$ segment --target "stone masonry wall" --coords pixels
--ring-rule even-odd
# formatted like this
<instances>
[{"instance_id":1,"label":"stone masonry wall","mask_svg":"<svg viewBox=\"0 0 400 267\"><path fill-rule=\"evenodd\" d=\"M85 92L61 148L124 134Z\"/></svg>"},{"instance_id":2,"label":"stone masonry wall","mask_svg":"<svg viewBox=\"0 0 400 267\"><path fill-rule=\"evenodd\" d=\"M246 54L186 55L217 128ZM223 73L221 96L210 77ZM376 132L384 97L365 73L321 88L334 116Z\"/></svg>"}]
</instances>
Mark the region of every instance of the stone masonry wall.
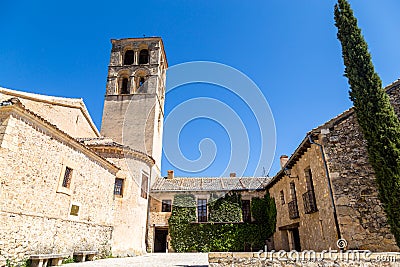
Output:
<instances>
[{"instance_id":1,"label":"stone masonry wall","mask_svg":"<svg viewBox=\"0 0 400 267\"><path fill-rule=\"evenodd\" d=\"M148 207L148 199L141 198L141 191L142 173L149 175L149 184L152 175L151 168L144 162L129 156L125 156L121 154L107 153L102 153L102 155L112 162L121 167L122 171L117 174L117 176L124 179L123 192L123 196L115 196L113 203L114 217L113 222L114 228L112 240L112 252L113 256L130 256L141 255L147 252L145 244L146 236L147 217Z\"/></svg>"},{"instance_id":2,"label":"stone masonry wall","mask_svg":"<svg viewBox=\"0 0 400 267\"><path fill-rule=\"evenodd\" d=\"M91 249L99 251L104 256L109 254L111 247L113 190L115 175L101 163L81 152L76 150L67 142L62 142L58 135L44 127L14 113L8 114L1 112L0 117L0 132L3 137L0 147L0 240L1 257L14 260L26 258L33 254L41 253L64 252L71 253L75 250ZM67 165L73 169L70 191L60 192L60 179L63 179L62 173ZM79 206L78 216L69 215L72 203Z\"/></svg>"},{"instance_id":3,"label":"stone masonry wall","mask_svg":"<svg viewBox=\"0 0 400 267\"><path fill-rule=\"evenodd\" d=\"M270 195L275 199L277 210L277 220L276 231L274 234L274 245L276 250L290 250L294 249L290 234L288 230L293 224L298 223L299 227L301 250L313 249L319 251L332 247L336 247L337 238L332 209L330 204L327 181L322 160L322 156L317 146L311 146L305 152L291 168L291 172L290 177L286 176L283 177L269 188ZM302 195L307 191L306 186L306 174L305 170L309 168L311 169L315 193L316 203L318 211L310 214L305 214L304 204ZM290 191L290 185L291 181L295 183L297 203L299 212L299 219L289 219L289 208L288 203L292 201ZM282 204L280 192L284 192L285 203Z\"/></svg>"},{"instance_id":4,"label":"stone masonry wall","mask_svg":"<svg viewBox=\"0 0 400 267\"><path fill-rule=\"evenodd\" d=\"M386 216L381 203L378 197L378 191L373 170L368 161L368 154L366 148L366 142L360 130L354 113L323 132L322 139L327 159L332 181L338 216L340 226L343 237L348 241L349 248L354 249L368 249L374 251L398 251L399 249L395 244L394 238L386 221Z\"/></svg>"},{"instance_id":5,"label":"stone masonry wall","mask_svg":"<svg viewBox=\"0 0 400 267\"><path fill-rule=\"evenodd\" d=\"M278 252L258 253L236 252L208 253L209 267L229 267L233 266L238 267L257 267L272 266L276 267L309 266L330 266L341 267L364 266L377 266L396 267L400 266L400 253L374 253L359 251L348 251L343 253L337 252L313 253L308 252L303 254L294 252L287 253L282 251Z\"/></svg>"},{"instance_id":6,"label":"stone masonry wall","mask_svg":"<svg viewBox=\"0 0 400 267\"><path fill-rule=\"evenodd\" d=\"M84 104L81 99L55 98L58 99L63 99L64 103L58 103L62 100L52 101L44 101L39 98L53 98L48 96L37 95L38 99L24 98L24 92L15 91L15 93L19 93L18 98L26 108L38 114L63 131L76 138L97 137L95 130L91 126L89 120L92 119L85 117L85 116L81 109ZM8 100L16 96L0 91L0 101Z\"/></svg>"},{"instance_id":7,"label":"stone masonry wall","mask_svg":"<svg viewBox=\"0 0 400 267\"><path fill-rule=\"evenodd\" d=\"M378 197L378 191L372 166L368 163L368 153L366 148L367 144L358 125L355 113L351 113L338 122L328 126L328 128L322 131L321 140L323 142L333 185L334 192L341 230L344 238L348 241L349 248L368 249L374 251L399 251L386 220L386 216L381 203ZM399 90L400 86L398 82L390 86L388 93L392 104L397 115L400 116L400 95Z\"/></svg>"}]
</instances>

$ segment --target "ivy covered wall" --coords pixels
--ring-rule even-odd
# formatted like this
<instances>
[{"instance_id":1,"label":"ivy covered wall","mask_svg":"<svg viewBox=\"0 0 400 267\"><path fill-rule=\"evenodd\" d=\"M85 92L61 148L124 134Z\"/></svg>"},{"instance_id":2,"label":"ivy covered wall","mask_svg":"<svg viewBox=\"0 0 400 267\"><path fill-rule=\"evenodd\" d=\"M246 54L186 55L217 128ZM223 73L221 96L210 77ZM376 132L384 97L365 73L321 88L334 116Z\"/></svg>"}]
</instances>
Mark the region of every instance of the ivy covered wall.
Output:
<instances>
[{"instance_id":1,"label":"ivy covered wall","mask_svg":"<svg viewBox=\"0 0 400 267\"><path fill-rule=\"evenodd\" d=\"M257 251L264 248L265 240L271 236L275 232L276 218L276 208L274 199L270 197L268 193L262 198L253 197L251 203L251 212L253 215L254 221L250 223L242 223L241 195L236 193L228 193L224 197L218 198L214 195L210 195L210 203L208 203L208 223L196 223L196 202L194 194L181 194L175 195L174 199L172 212L169 222L169 230L171 238L171 244L176 252L196 252L223 251Z\"/></svg>"}]
</instances>

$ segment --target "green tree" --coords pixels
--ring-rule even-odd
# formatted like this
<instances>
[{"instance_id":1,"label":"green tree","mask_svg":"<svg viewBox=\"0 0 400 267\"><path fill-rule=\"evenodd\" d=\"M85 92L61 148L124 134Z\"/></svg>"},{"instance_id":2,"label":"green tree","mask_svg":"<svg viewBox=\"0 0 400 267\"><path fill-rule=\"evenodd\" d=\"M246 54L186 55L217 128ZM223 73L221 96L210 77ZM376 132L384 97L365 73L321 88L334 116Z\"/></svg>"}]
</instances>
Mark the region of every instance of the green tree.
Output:
<instances>
[{"instance_id":1,"label":"green tree","mask_svg":"<svg viewBox=\"0 0 400 267\"><path fill-rule=\"evenodd\" d=\"M338 29L337 36L341 43L342 47L342 52L345 68L345 75L348 79L350 87L350 99L353 101L357 119L367 143L367 148L369 156L369 160L375 172L376 180L379 190L379 195L380 199L383 204L391 230L395 237L398 247L400 243L400 133L400 125L399 120L390 104L389 97L382 87L381 79L375 71L366 41L365 41L349 3L345 0L338 0L338 4L335 5L335 24Z\"/></svg>"}]
</instances>

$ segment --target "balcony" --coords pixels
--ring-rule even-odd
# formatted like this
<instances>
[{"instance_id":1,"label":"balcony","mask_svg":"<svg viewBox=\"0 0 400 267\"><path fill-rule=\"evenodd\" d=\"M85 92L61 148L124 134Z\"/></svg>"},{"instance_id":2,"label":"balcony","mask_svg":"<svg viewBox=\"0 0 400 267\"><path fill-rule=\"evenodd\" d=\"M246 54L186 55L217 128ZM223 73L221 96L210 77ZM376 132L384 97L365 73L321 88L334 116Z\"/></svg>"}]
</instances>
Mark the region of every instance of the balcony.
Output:
<instances>
[{"instance_id":1,"label":"balcony","mask_svg":"<svg viewBox=\"0 0 400 267\"><path fill-rule=\"evenodd\" d=\"M312 190L310 190L308 191L301 196L303 197L304 209L306 214L310 214L318 211L316 203L314 191Z\"/></svg>"},{"instance_id":2,"label":"balcony","mask_svg":"<svg viewBox=\"0 0 400 267\"><path fill-rule=\"evenodd\" d=\"M292 201L288 203L289 214L289 218L292 219L300 218L299 217L299 213L298 209L297 200L292 200Z\"/></svg>"}]
</instances>

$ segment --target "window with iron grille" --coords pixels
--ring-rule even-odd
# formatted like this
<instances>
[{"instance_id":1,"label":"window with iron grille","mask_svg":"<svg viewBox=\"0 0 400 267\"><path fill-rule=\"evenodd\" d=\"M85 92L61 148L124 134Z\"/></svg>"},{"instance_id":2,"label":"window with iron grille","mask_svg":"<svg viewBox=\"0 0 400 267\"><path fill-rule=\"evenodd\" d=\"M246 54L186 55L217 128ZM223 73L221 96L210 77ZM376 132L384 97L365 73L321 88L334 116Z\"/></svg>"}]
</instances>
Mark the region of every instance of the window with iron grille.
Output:
<instances>
[{"instance_id":1,"label":"window with iron grille","mask_svg":"<svg viewBox=\"0 0 400 267\"><path fill-rule=\"evenodd\" d=\"M282 190L281 189L280 194L281 204L284 205L285 204L285 200L284 191Z\"/></svg>"},{"instance_id":2,"label":"window with iron grille","mask_svg":"<svg viewBox=\"0 0 400 267\"><path fill-rule=\"evenodd\" d=\"M296 183L292 182L290 184L290 190L291 200L288 204L289 213L289 217L290 219L294 219L299 218L299 214L297 200L295 184Z\"/></svg>"},{"instance_id":3,"label":"window with iron grille","mask_svg":"<svg viewBox=\"0 0 400 267\"><path fill-rule=\"evenodd\" d=\"M124 179L118 178L115 179L114 190L114 195L118 195L121 196L123 195L123 191Z\"/></svg>"},{"instance_id":4,"label":"window with iron grille","mask_svg":"<svg viewBox=\"0 0 400 267\"><path fill-rule=\"evenodd\" d=\"M171 212L171 200L162 200L162 212Z\"/></svg>"},{"instance_id":5,"label":"window with iron grille","mask_svg":"<svg viewBox=\"0 0 400 267\"><path fill-rule=\"evenodd\" d=\"M148 195L148 176L143 173L142 175L141 190L141 197L147 199Z\"/></svg>"},{"instance_id":6,"label":"window with iron grille","mask_svg":"<svg viewBox=\"0 0 400 267\"><path fill-rule=\"evenodd\" d=\"M198 199L197 203L198 217L198 222L207 222L207 200L205 199Z\"/></svg>"},{"instance_id":7,"label":"window with iron grille","mask_svg":"<svg viewBox=\"0 0 400 267\"><path fill-rule=\"evenodd\" d=\"M313 181L312 172L310 168L305 169L306 187L307 190L303 195L303 202L305 210L305 213L309 214L318 211L316 203L315 193L314 188Z\"/></svg>"},{"instance_id":8,"label":"window with iron grille","mask_svg":"<svg viewBox=\"0 0 400 267\"><path fill-rule=\"evenodd\" d=\"M251 222L251 217L250 200L242 200L242 210L243 222Z\"/></svg>"},{"instance_id":9,"label":"window with iron grille","mask_svg":"<svg viewBox=\"0 0 400 267\"><path fill-rule=\"evenodd\" d=\"M293 200L297 200L296 193L295 183L293 182L291 182L290 185L290 192L292 202Z\"/></svg>"},{"instance_id":10,"label":"window with iron grille","mask_svg":"<svg viewBox=\"0 0 400 267\"><path fill-rule=\"evenodd\" d=\"M64 177L62 185L63 187L70 188L70 186L72 178L73 169L68 167L66 167L64 175Z\"/></svg>"}]
</instances>

